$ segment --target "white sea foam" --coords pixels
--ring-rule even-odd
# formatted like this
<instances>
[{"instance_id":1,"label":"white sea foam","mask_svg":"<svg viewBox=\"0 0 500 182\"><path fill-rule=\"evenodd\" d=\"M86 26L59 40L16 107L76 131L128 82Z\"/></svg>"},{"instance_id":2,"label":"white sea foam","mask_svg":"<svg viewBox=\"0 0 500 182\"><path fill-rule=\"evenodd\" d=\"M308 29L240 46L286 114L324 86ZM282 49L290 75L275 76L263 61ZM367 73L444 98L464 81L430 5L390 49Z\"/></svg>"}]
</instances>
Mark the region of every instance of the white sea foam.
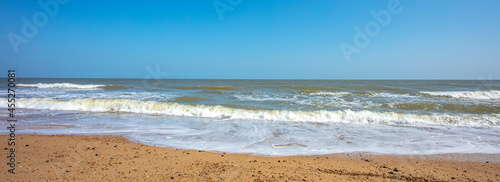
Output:
<instances>
[{"instance_id":1,"label":"white sea foam","mask_svg":"<svg viewBox=\"0 0 500 182\"><path fill-rule=\"evenodd\" d=\"M43 109L58 110L69 110L103 112L123 112L166 115L175 116L181 116L205 118L217 118L238 119L253 120L276 121L309 122L347 123L370 124L395 125L446 125L476 127L500 127L500 114L476 115L427 115L407 114L391 112L375 112L366 110L362 111L343 110L339 111L298 111L276 110L254 110L238 109L221 106L212 106L198 105L196 106L173 103L124 99L82 99L60 100L45 98L32 98L30 99L18 99L17 101L19 108ZM0 105L7 105L6 100L0 100Z\"/></svg>"},{"instance_id":2,"label":"white sea foam","mask_svg":"<svg viewBox=\"0 0 500 182\"><path fill-rule=\"evenodd\" d=\"M325 96L339 96L339 97L351 94L351 92L329 92L321 91L319 92L309 93L310 95Z\"/></svg>"},{"instance_id":3,"label":"white sea foam","mask_svg":"<svg viewBox=\"0 0 500 182\"><path fill-rule=\"evenodd\" d=\"M371 92L371 97L377 97L394 98L417 98L417 96L415 96L407 94L401 94L387 93L383 92L379 93Z\"/></svg>"},{"instance_id":4,"label":"white sea foam","mask_svg":"<svg viewBox=\"0 0 500 182\"><path fill-rule=\"evenodd\" d=\"M341 97L335 97L317 98L313 97L303 100L299 100L292 102L295 104L303 106L313 106L315 109L322 108L371 108L379 106L381 104L375 103L369 100L365 101L362 101L358 99L354 99L350 101L347 100Z\"/></svg>"},{"instance_id":5,"label":"white sea foam","mask_svg":"<svg viewBox=\"0 0 500 182\"><path fill-rule=\"evenodd\" d=\"M45 88L52 88L71 89L93 89L101 87L105 87L107 85L92 85L94 84L86 85L79 84L65 83L50 83L52 84L44 83L38 83L36 84L18 84L15 86L24 87Z\"/></svg>"},{"instance_id":6,"label":"white sea foam","mask_svg":"<svg viewBox=\"0 0 500 182\"><path fill-rule=\"evenodd\" d=\"M421 93L433 96L442 97L458 98L473 99L481 100L496 99L500 99L500 91L498 90L492 90L488 91L458 91L438 92L419 92Z\"/></svg>"},{"instance_id":7,"label":"white sea foam","mask_svg":"<svg viewBox=\"0 0 500 182\"><path fill-rule=\"evenodd\" d=\"M132 99L143 100L166 101L171 100L183 96L182 94L167 92L137 92L125 90L116 91L110 92L103 89L88 91L90 92L79 92L86 89L79 89L75 90L71 89L70 90L62 89L49 89L42 92L39 90L31 89L29 90L24 90L18 93L21 96L17 98L50 98L62 100L79 99L88 98L117 99Z\"/></svg>"},{"instance_id":8,"label":"white sea foam","mask_svg":"<svg viewBox=\"0 0 500 182\"><path fill-rule=\"evenodd\" d=\"M296 100L296 98L287 98L282 96L276 95L271 95L266 93L258 92L253 92L255 93L247 94L234 94L233 96L240 100L245 101L289 101Z\"/></svg>"}]
</instances>

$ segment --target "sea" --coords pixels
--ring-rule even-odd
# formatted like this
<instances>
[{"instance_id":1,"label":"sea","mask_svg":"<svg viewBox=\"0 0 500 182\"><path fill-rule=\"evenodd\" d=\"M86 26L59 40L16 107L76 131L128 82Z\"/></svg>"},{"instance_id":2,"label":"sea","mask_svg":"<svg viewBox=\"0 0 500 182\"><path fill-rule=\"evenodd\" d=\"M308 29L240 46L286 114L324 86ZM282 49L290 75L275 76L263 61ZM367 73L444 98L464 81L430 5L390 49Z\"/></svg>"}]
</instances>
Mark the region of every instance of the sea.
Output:
<instances>
[{"instance_id":1,"label":"sea","mask_svg":"<svg viewBox=\"0 0 500 182\"><path fill-rule=\"evenodd\" d=\"M428 154L471 153L500 154L500 81L494 80L207 80L185 79L66 79L44 78L17 78L15 90L16 96L16 134L120 135L139 143L179 149L188 149L269 156L311 155L364 152L379 154L424 155ZM1 121L9 120L7 108L7 86L6 82L0 85L4 99L0 99L0 109L4 110L0 116ZM8 122L1 122L0 134L9 134Z\"/></svg>"}]
</instances>

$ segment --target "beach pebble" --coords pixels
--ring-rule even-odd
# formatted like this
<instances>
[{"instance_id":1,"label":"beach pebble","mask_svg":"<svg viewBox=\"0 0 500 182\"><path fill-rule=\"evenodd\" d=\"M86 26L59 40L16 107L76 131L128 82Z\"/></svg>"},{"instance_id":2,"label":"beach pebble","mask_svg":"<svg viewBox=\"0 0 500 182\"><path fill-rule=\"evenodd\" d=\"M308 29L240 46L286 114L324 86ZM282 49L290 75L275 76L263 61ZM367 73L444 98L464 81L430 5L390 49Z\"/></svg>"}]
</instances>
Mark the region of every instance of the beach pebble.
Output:
<instances>
[{"instance_id":1,"label":"beach pebble","mask_svg":"<svg viewBox=\"0 0 500 182\"><path fill-rule=\"evenodd\" d=\"M66 172L70 172L72 170L68 169L67 168Z\"/></svg>"},{"instance_id":2,"label":"beach pebble","mask_svg":"<svg viewBox=\"0 0 500 182\"><path fill-rule=\"evenodd\" d=\"M394 168L393 171L397 172L400 171L396 168Z\"/></svg>"}]
</instances>

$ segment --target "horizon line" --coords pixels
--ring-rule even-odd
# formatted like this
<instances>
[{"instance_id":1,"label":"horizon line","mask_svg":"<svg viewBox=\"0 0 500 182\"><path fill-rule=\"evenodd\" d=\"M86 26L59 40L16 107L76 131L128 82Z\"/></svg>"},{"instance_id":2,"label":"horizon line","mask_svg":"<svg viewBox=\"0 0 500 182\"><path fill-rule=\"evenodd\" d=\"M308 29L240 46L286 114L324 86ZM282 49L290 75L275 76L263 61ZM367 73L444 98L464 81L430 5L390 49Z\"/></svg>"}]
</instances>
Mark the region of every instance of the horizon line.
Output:
<instances>
[{"instance_id":1,"label":"horizon line","mask_svg":"<svg viewBox=\"0 0 500 182\"><path fill-rule=\"evenodd\" d=\"M481 81L485 80L496 81L500 81L500 79L454 79L432 78L428 79L416 78L362 78L344 78L340 79L330 78L148 78L146 79L161 80L402 80L425 81L449 81L447 80L454 81ZM22 79L122 79L141 80L147 78L85 78L65 77L15 77ZM6 79L8 77L2 77Z\"/></svg>"}]
</instances>

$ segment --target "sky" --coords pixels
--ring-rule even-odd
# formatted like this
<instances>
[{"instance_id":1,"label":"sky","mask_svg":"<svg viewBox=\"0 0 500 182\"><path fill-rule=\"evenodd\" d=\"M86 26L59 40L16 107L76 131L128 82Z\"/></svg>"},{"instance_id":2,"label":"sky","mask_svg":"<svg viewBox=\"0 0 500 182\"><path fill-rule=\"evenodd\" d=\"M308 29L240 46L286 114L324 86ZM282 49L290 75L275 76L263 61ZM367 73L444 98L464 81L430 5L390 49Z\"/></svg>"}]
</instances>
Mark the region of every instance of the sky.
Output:
<instances>
[{"instance_id":1,"label":"sky","mask_svg":"<svg viewBox=\"0 0 500 182\"><path fill-rule=\"evenodd\" d=\"M500 79L500 0L442 0L438 1L430 0L338 0L311 1L299 0L276 1L262 0L210 0L154 1L112 0L108 1L86 0L0 0L0 70L15 69L18 77L63 78L139 78L152 77L188 79L479 79L483 78Z\"/></svg>"}]
</instances>

